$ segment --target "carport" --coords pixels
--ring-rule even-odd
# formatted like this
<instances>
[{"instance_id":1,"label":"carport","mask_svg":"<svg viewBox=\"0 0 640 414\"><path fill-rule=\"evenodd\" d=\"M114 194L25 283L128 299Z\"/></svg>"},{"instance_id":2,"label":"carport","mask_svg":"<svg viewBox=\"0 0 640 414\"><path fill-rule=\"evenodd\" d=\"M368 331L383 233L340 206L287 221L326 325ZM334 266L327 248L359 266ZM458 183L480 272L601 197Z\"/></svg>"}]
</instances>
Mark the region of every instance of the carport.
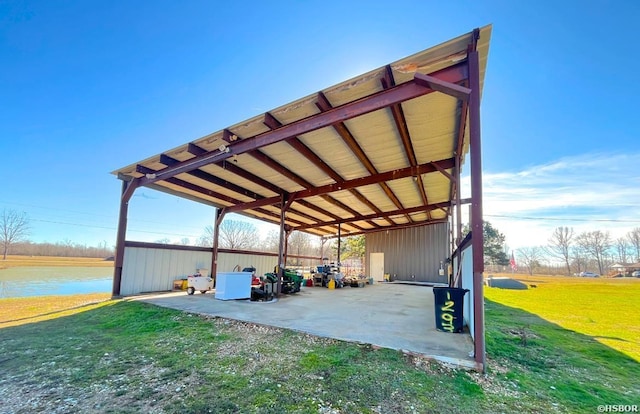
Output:
<instances>
[{"instance_id":1,"label":"carport","mask_svg":"<svg viewBox=\"0 0 640 414\"><path fill-rule=\"evenodd\" d=\"M123 273L128 204L137 187L147 187L216 207L214 246L212 250L211 274L216 275L218 251L217 234L224 215L233 212L280 225L279 269L281 276L286 259L286 240L291 231L301 231L327 238L364 234L373 238L391 232L414 232L438 226L447 230L433 243L448 246L447 258L453 265L453 273L461 275L454 284L471 290L469 303L472 313L468 321L474 343L474 359L479 369L484 369L484 315L482 285L483 266L480 101L492 26L486 26L439 45L394 62L265 113L112 172L123 180L116 248L113 295L119 297ZM470 157L471 198L461 199L461 170L467 153ZM470 204L471 237L462 240L462 207ZM424 238L397 237L398 251L424 243ZM423 254L430 249L426 243Z\"/></svg>"}]
</instances>

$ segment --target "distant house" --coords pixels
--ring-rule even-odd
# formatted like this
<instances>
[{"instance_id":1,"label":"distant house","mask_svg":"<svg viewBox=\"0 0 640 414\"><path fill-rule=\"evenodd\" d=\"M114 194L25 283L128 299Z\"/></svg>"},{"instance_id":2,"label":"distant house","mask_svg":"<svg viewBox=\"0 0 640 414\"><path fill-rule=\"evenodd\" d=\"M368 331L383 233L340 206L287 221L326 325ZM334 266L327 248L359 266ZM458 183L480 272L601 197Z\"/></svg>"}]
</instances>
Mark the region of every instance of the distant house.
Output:
<instances>
[{"instance_id":1,"label":"distant house","mask_svg":"<svg viewBox=\"0 0 640 414\"><path fill-rule=\"evenodd\" d=\"M640 263L617 263L610 266L610 269L615 272L623 274L629 274L633 272L633 271L640 270Z\"/></svg>"},{"instance_id":2,"label":"distant house","mask_svg":"<svg viewBox=\"0 0 640 414\"><path fill-rule=\"evenodd\" d=\"M623 273L626 271L626 265L624 264L617 263L610 266L611 269L616 272Z\"/></svg>"}]
</instances>

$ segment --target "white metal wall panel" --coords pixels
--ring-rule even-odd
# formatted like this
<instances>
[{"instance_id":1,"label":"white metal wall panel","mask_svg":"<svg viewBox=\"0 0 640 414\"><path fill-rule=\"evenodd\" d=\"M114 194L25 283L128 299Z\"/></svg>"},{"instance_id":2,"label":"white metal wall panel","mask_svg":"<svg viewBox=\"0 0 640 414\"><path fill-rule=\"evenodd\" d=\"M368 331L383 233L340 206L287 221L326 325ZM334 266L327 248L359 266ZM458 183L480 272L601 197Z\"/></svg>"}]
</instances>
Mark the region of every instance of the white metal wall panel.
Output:
<instances>
[{"instance_id":1,"label":"white metal wall panel","mask_svg":"<svg viewBox=\"0 0 640 414\"><path fill-rule=\"evenodd\" d=\"M471 244L466 248L462 252L461 287L470 291L465 296L463 313L465 322L469 328L471 337L475 340L474 333L474 314L473 309L474 305L473 272L473 257ZM458 265L457 256L455 257L453 263L453 269L455 275L457 273Z\"/></svg>"},{"instance_id":2,"label":"white metal wall panel","mask_svg":"<svg viewBox=\"0 0 640 414\"><path fill-rule=\"evenodd\" d=\"M175 250L132 247L126 247L125 251L121 283L121 295L131 295L146 292L171 290L173 286L173 281L195 273L198 268L211 268L211 252Z\"/></svg>"},{"instance_id":3,"label":"white metal wall panel","mask_svg":"<svg viewBox=\"0 0 640 414\"><path fill-rule=\"evenodd\" d=\"M265 273L273 272L278 261L276 255L271 256L234 253L220 253L218 256L217 272L232 272L236 266L239 266L241 270L246 267L255 267L257 275L262 275Z\"/></svg>"},{"instance_id":4,"label":"white metal wall panel","mask_svg":"<svg viewBox=\"0 0 640 414\"><path fill-rule=\"evenodd\" d=\"M439 275L439 268L449 255L448 244L448 223L442 223L433 225L378 232L366 235L366 270L370 267L369 259L371 253L379 252L384 253L384 262L385 273L395 276L397 280L442 283L447 283L447 275Z\"/></svg>"},{"instance_id":5,"label":"white metal wall panel","mask_svg":"<svg viewBox=\"0 0 640 414\"><path fill-rule=\"evenodd\" d=\"M174 250L164 248L142 247L133 247L127 246L125 250L121 284L121 294L126 296L144 292L165 291L172 289L174 280L183 278L194 273L199 269L209 269L210 275L212 253L204 251ZM242 268L254 266L259 275L273 271L277 263L277 255L258 255L221 252L218 257L218 272L231 272L237 264Z\"/></svg>"}]
</instances>

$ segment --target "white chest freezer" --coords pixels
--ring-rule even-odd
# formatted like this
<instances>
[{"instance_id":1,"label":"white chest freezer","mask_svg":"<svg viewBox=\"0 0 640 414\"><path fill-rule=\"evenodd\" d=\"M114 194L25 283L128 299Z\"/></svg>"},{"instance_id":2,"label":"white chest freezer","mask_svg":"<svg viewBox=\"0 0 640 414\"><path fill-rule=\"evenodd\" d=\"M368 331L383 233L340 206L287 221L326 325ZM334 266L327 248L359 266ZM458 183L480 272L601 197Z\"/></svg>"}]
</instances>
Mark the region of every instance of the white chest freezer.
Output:
<instances>
[{"instance_id":1,"label":"white chest freezer","mask_svg":"<svg viewBox=\"0 0 640 414\"><path fill-rule=\"evenodd\" d=\"M251 286L252 272L221 272L216 274L215 298L222 300L245 299L249 299L251 295Z\"/></svg>"}]
</instances>

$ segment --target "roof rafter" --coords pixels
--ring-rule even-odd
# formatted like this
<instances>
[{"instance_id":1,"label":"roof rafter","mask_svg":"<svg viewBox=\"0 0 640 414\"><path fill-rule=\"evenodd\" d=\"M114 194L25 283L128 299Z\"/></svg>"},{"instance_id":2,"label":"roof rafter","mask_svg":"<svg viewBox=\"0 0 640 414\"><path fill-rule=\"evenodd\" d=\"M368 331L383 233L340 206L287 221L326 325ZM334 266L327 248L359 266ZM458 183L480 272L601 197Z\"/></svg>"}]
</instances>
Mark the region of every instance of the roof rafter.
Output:
<instances>
[{"instance_id":1,"label":"roof rafter","mask_svg":"<svg viewBox=\"0 0 640 414\"><path fill-rule=\"evenodd\" d=\"M345 179L335 171L297 137L294 137L286 142L306 158L313 164L330 177L337 183L342 183ZM281 127L282 125L273 115L268 112L265 115L264 124L268 127L273 130ZM372 210L376 212L382 212L378 208L355 189L350 189L349 191L364 204L368 206ZM350 208L349 212L356 216L360 216L360 213ZM377 223L370 222L369 224L375 227L379 227Z\"/></svg>"},{"instance_id":2,"label":"roof rafter","mask_svg":"<svg viewBox=\"0 0 640 414\"><path fill-rule=\"evenodd\" d=\"M241 201L225 195L182 180L176 177L172 177L164 181L189 190L218 199L233 205L241 203ZM256 208L255 211L274 219L271 223L279 223L280 216L277 214L261 208ZM138 172L145 174L153 174L157 171L139 164L136 168ZM289 217L287 220L298 225L306 225L307 223ZM322 224L322 226L315 226L311 228L318 229L323 226L327 226L326 224ZM327 233L331 232L323 229L321 230Z\"/></svg>"},{"instance_id":3,"label":"roof rafter","mask_svg":"<svg viewBox=\"0 0 640 414\"><path fill-rule=\"evenodd\" d=\"M186 173L206 181L226 188L237 193L258 200L266 197L256 193L222 179L207 172L198 169ZM179 163L179 161L165 154L161 154L160 159L161 163L169 166ZM312 216L302 212L292 209L291 212L310 221L319 222L318 218Z\"/></svg>"},{"instance_id":4,"label":"roof rafter","mask_svg":"<svg viewBox=\"0 0 640 414\"><path fill-rule=\"evenodd\" d=\"M427 211L442 210L446 213L446 209L450 208L453 202L447 202L445 203L437 203L426 206L418 206L410 208L405 209L400 211L395 211L385 212L380 215L374 214L363 216L363 218L371 220L406 214L419 213ZM324 224L328 225L331 224L343 224L348 223L348 220L337 220L339 221L325 222ZM302 229L312 228L311 225L304 225L297 228ZM465 200L470 204L471 199Z\"/></svg>"},{"instance_id":5,"label":"roof rafter","mask_svg":"<svg viewBox=\"0 0 640 414\"><path fill-rule=\"evenodd\" d=\"M280 194L287 193L285 190L258 176L240 167L234 163L231 163L226 160L215 162L216 165L233 173L243 178L253 182L273 192ZM331 218L338 219L341 217L304 200L300 200L296 202L304 207ZM207 152L206 150L193 143L188 143L188 152L196 156L201 155Z\"/></svg>"},{"instance_id":6,"label":"roof rafter","mask_svg":"<svg viewBox=\"0 0 640 414\"><path fill-rule=\"evenodd\" d=\"M437 224L446 223L449 221L446 219L440 219L436 220L431 220L426 222L412 223L398 224L388 229L385 228L381 229L371 229L355 232L350 233L345 236L354 236L363 234L372 233L378 232L386 230L393 230L407 228L423 226ZM337 237L337 235L331 235L327 236L322 236L323 239L332 239Z\"/></svg>"},{"instance_id":7,"label":"roof rafter","mask_svg":"<svg viewBox=\"0 0 640 414\"><path fill-rule=\"evenodd\" d=\"M296 121L277 129L260 134L253 137L235 142L227 147L229 151L214 150L172 166L158 171L154 177L144 177L136 178L140 185L144 186L190 170L259 148L309 132L313 131L369 113L385 107L434 92L435 91L411 81L340 106L319 114ZM431 74L431 76L453 83L458 83L468 78L468 68L465 62L453 65Z\"/></svg>"},{"instance_id":8,"label":"roof rafter","mask_svg":"<svg viewBox=\"0 0 640 414\"><path fill-rule=\"evenodd\" d=\"M394 104L389 107L391 111L395 124L405 150L410 166L417 166L417 160L407 125L403 110L401 104ZM390 88L396 85L390 65L385 66L385 73L381 82L384 89ZM423 205L427 206L429 203L427 195L424 186L423 180L420 174L416 178L415 184L420 194ZM431 215L430 211L426 211L429 219L431 219Z\"/></svg>"},{"instance_id":9,"label":"roof rafter","mask_svg":"<svg viewBox=\"0 0 640 414\"><path fill-rule=\"evenodd\" d=\"M296 192L290 194L290 196L296 199L316 196L342 190L374 184L380 181L389 181L433 172L437 171L431 162L426 164L422 164L415 167L409 167L377 174L378 175L369 176L345 181L340 184L330 184ZM273 197L230 207L228 211L239 211L267 205L274 205L279 203L279 197ZM454 159L451 158L435 162L443 168L451 168L454 164Z\"/></svg>"},{"instance_id":10,"label":"roof rafter","mask_svg":"<svg viewBox=\"0 0 640 414\"><path fill-rule=\"evenodd\" d=\"M351 150L352 152L367 170L372 175L379 174L377 170L360 146L347 127L343 122L339 122L332 125L335 130ZM385 193L398 209L402 209L404 208L398 198L384 181L378 183ZM316 106L323 112L329 111L334 108L323 93L319 91ZM412 219L407 215L407 220L412 221Z\"/></svg>"},{"instance_id":11,"label":"roof rafter","mask_svg":"<svg viewBox=\"0 0 640 414\"><path fill-rule=\"evenodd\" d=\"M282 175L292 180L301 186L308 189L310 188L314 188L313 184L296 174L292 172L288 169L259 150L249 151L248 154ZM354 216L360 215L360 213L343 203L327 195L321 195L328 202L346 211Z\"/></svg>"}]
</instances>

